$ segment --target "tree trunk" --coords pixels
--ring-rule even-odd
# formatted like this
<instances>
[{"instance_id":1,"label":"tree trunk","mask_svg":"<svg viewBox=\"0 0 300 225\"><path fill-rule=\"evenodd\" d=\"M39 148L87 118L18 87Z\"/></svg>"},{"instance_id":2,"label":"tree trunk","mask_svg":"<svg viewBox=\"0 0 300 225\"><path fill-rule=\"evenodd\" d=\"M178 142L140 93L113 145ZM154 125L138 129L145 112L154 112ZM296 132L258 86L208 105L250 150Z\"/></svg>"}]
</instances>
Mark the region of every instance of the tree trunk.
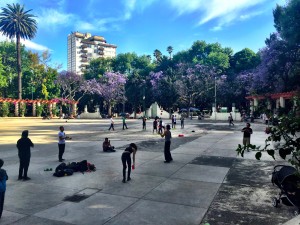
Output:
<instances>
[{"instance_id":1,"label":"tree trunk","mask_svg":"<svg viewBox=\"0 0 300 225\"><path fill-rule=\"evenodd\" d=\"M112 106L111 108L111 103L112 102L108 101L108 115L111 116L112 116L112 111L111 113Z\"/></svg>"},{"instance_id":2,"label":"tree trunk","mask_svg":"<svg viewBox=\"0 0 300 225\"><path fill-rule=\"evenodd\" d=\"M21 63L21 55L20 38L20 34L17 34L16 46L17 54L17 65L18 81L18 99L22 99L22 80Z\"/></svg>"}]
</instances>

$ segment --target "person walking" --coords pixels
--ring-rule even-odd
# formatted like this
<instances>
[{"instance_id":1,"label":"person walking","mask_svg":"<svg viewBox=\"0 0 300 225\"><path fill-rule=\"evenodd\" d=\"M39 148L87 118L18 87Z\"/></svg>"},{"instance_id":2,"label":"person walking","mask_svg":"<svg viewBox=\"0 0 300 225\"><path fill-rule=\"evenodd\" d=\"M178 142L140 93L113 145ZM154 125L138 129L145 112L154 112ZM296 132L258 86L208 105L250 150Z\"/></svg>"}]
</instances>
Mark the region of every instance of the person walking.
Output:
<instances>
[{"instance_id":1,"label":"person walking","mask_svg":"<svg viewBox=\"0 0 300 225\"><path fill-rule=\"evenodd\" d=\"M249 127L251 126L250 123L246 123L246 127L243 128L241 132L245 133L243 135L243 142L244 148L246 148L249 153L249 148L251 135L253 132L251 128Z\"/></svg>"},{"instance_id":2,"label":"person walking","mask_svg":"<svg viewBox=\"0 0 300 225\"><path fill-rule=\"evenodd\" d=\"M8 176L5 170L3 169L2 169L4 162L1 158L0 160L0 218L1 220L4 204L5 195L6 189L6 181L8 180Z\"/></svg>"},{"instance_id":3,"label":"person walking","mask_svg":"<svg viewBox=\"0 0 300 225\"><path fill-rule=\"evenodd\" d=\"M28 137L29 133L28 130L24 130L22 133L21 137L17 142L18 154L20 162L19 169L19 173L18 180L19 180L23 179L25 181L30 179L27 175L28 170L30 162L31 152L30 148L33 147L34 147L34 145L30 139Z\"/></svg>"},{"instance_id":4,"label":"person walking","mask_svg":"<svg viewBox=\"0 0 300 225\"><path fill-rule=\"evenodd\" d=\"M147 121L146 117L143 117L143 123L142 121L143 130L146 130L146 119Z\"/></svg>"},{"instance_id":5,"label":"person walking","mask_svg":"<svg viewBox=\"0 0 300 225\"><path fill-rule=\"evenodd\" d=\"M112 116L111 115L110 122L110 126L108 130L110 131L112 129L114 132L114 121Z\"/></svg>"},{"instance_id":6,"label":"person walking","mask_svg":"<svg viewBox=\"0 0 300 225\"><path fill-rule=\"evenodd\" d=\"M173 114L171 118L172 130L174 127L174 115Z\"/></svg>"},{"instance_id":7,"label":"person walking","mask_svg":"<svg viewBox=\"0 0 300 225\"><path fill-rule=\"evenodd\" d=\"M158 133L160 134L164 133L162 132L163 126L163 122L161 118L160 117L158 129Z\"/></svg>"},{"instance_id":8,"label":"person walking","mask_svg":"<svg viewBox=\"0 0 300 225\"><path fill-rule=\"evenodd\" d=\"M181 124L181 129L185 128L184 127L184 116L182 114L180 118Z\"/></svg>"},{"instance_id":9,"label":"person walking","mask_svg":"<svg viewBox=\"0 0 300 225\"><path fill-rule=\"evenodd\" d=\"M153 134L155 129L156 133L158 132L157 127L158 123L156 117L155 120L153 122Z\"/></svg>"},{"instance_id":10,"label":"person walking","mask_svg":"<svg viewBox=\"0 0 300 225\"><path fill-rule=\"evenodd\" d=\"M62 158L65 151L65 140L70 139L68 136L67 137L64 131L64 127L62 126L60 126L59 129L60 130L58 134L58 144L59 152L58 156L59 162L63 162L65 159Z\"/></svg>"},{"instance_id":11,"label":"person walking","mask_svg":"<svg viewBox=\"0 0 300 225\"><path fill-rule=\"evenodd\" d=\"M228 121L230 127L232 124L234 126L232 114L231 112L228 117Z\"/></svg>"},{"instance_id":12,"label":"person walking","mask_svg":"<svg viewBox=\"0 0 300 225\"><path fill-rule=\"evenodd\" d=\"M170 163L173 159L171 155L170 149L171 141L172 136L171 135L170 128L171 130L169 123L167 126L166 124L166 129L162 135L161 136L161 137L165 137L165 142L164 151L165 161L163 162L167 163Z\"/></svg>"},{"instance_id":13,"label":"person walking","mask_svg":"<svg viewBox=\"0 0 300 225\"><path fill-rule=\"evenodd\" d=\"M122 182L125 183L126 183L126 170L128 166L127 182L131 180L130 174L131 176L131 166L134 170L135 164L135 156L137 151L137 147L135 143L131 143L124 151L122 154L121 159L123 167L123 178ZM132 155L132 162L131 159L131 153ZM132 163L133 161L133 165Z\"/></svg>"},{"instance_id":14,"label":"person walking","mask_svg":"<svg viewBox=\"0 0 300 225\"><path fill-rule=\"evenodd\" d=\"M122 117L123 127L123 131L125 128L125 126L127 130L128 128L126 122L126 117L124 116Z\"/></svg>"}]
</instances>

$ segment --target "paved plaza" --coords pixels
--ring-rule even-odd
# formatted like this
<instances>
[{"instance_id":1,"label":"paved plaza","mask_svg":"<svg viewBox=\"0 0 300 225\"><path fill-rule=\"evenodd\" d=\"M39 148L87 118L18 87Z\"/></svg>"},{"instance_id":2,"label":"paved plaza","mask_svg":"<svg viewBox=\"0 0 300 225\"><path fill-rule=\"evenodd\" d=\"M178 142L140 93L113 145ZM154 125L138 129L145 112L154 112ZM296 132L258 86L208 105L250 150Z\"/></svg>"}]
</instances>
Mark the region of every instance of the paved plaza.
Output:
<instances>
[{"instance_id":1,"label":"paved plaza","mask_svg":"<svg viewBox=\"0 0 300 225\"><path fill-rule=\"evenodd\" d=\"M271 176L274 165L285 163L281 161L275 161L264 155L261 161L255 161L253 152L246 153L244 158L237 157L235 150L242 139L241 129L246 125L235 121L235 126L229 127L227 123L202 120L186 120L185 129L176 128L172 130L172 137L171 151L174 161L168 164L164 163L163 151L164 139L152 132L152 120L147 121L147 131L142 131L142 120L127 120L128 130L122 130L122 123L120 119L116 119L115 131L108 131L110 123L108 119L94 120L64 120L58 119L46 120L30 118L0 118L0 156L5 162L4 167L9 175L3 213L0 224L29 225L47 224L60 225L74 224L83 225L141 225L145 224L158 225L198 225L208 223L212 225L246 224L253 225L273 225L282 224L294 218L290 224L299 224L299 220L293 216L294 208L283 205L277 209L272 206L271 198L277 196L279 189L271 184ZM58 164L57 134L61 125L65 127L65 133L73 138L67 142L64 157L68 163L86 160L94 164L97 168L96 172L76 173L67 177L53 177L53 171L43 171L48 168L55 169ZM17 154L16 143L25 129L29 130L29 136L35 145L33 149L28 175L32 179L28 181L17 181L19 161ZM137 143L136 167L132 174L132 180L122 184L122 171L121 154L131 142ZM262 145L267 136L264 132L265 125L258 122L252 124L253 132L252 144ZM102 143L105 137L109 138L117 151L109 153L102 151ZM177 136L184 133L184 137Z\"/></svg>"}]
</instances>

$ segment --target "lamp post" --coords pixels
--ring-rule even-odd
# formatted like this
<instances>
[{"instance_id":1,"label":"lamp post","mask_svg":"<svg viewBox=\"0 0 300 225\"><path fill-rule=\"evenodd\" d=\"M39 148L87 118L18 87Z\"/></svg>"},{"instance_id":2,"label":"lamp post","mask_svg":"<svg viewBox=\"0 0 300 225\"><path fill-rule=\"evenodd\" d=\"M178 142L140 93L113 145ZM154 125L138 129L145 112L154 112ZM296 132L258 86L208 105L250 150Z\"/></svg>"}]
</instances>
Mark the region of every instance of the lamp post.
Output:
<instances>
[{"instance_id":1,"label":"lamp post","mask_svg":"<svg viewBox=\"0 0 300 225\"><path fill-rule=\"evenodd\" d=\"M217 84L216 86L216 81L217 79L215 75L215 93L214 97L215 103L215 119L216 121L217 109L217 103L216 100L217 102L216 95L217 92L216 91Z\"/></svg>"}]
</instances>

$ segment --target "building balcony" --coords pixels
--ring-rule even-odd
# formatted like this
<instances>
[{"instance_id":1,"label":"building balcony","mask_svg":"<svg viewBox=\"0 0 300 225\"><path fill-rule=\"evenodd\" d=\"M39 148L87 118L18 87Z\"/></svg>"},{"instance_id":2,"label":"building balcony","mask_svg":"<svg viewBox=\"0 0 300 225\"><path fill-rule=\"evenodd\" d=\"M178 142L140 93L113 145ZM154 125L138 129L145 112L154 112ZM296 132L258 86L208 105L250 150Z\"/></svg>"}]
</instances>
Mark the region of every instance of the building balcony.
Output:
<instances>
[{"instance_id":1,"label":"building balcony","mask_svg":"<svg viewBox=\"0 0 300 225\"><path fill-rule=\"evenodd\" d=\"M100 46L98 46L98 50L99 50L103 51L104 49L104 47Z\"/></svg>"},{"instance_id":2,"label":"building balcony","mask_svg":"<svg viewBox=\"0 0 300 225\"><path fill-rule=\"evenodd\" d=\"M88 60L84 58L80 60L82 61L80 62L88 62Z\"/></svg>"},{"instance_id":3,"label":"building balcony","mask_svg":"<svg viewBox=\"0 0 300 225\"><path fill-rule=\"evenodd\" d=\"M89 51L82 49L81 52L83 53L87 53Z\"/></svg>"},{"instance_id":4,"label":"building balcony","mask_svg":"<svg viewBox=\"0 0 300 225\"><path fill-rule=\"evenodd\" d=\"M83 58L87 58L87 55L86 54L82 54L81 57Z\"/></svg>"},{"instance_id":5,"label":"building balcony","mask_svg":"<svg viewBox=\"0 0 300 225\"><path fill-rule=\"evenodd\" d=\"M81 48L83 49L89 47L85 44L81 45Z\"/></svg>"},{"instance_id":6,"label":"building balcony","mask_svg":"<svg viewBox=\"0 0 300 225\"><path fill-rule=\"evenodd\" d=\"M98 54L100 55L104 55L104 52L103 51L99 51Z\"/></svg>"}]
</instances>

